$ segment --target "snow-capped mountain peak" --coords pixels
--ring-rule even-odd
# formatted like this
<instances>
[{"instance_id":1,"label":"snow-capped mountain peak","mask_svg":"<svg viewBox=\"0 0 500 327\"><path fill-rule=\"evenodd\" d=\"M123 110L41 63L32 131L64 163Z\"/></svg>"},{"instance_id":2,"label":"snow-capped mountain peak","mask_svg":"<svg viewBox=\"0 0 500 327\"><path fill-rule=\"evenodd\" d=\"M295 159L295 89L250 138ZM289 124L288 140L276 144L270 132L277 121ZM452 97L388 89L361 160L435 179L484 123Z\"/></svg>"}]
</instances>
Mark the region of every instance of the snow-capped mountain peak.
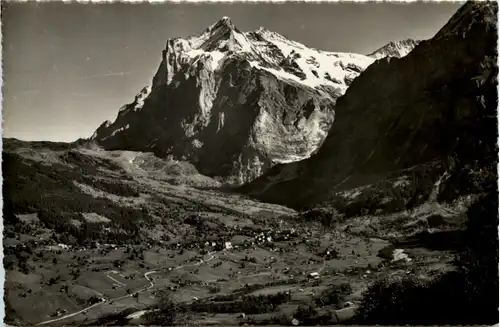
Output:
<instances>
[{"instance_id":1,"label":"snow-capped mountain peak","mask_svg":"<svg viewBox=\"0 0 500 327\"><path fill-rule=\"evenodd\" d=\"M371 57L356 54L320 51L306 46L262 27L255 31L247 32L241 32L233 23L229 17L224 17L206 29L199 35L189 37L185 39L179 38L168 40L165 55L172 66L168 69L171 73L166 78L168 84L181 66L190 65L200 60L211 60L211 69L215 70L221 67L224 61L233 55L237 54L246 59L252 67L270 72L278 78L302 84L315 89L324 89L324 85L330 88L328 92L343 93L355 77L375 60Z\"/></svg>"},{"instance_id":2,"label":"snow-capped mountain peak","mask_svg":"<svg viewBox=\"0 0 500 327\"><path fill-rule=\"evenodd\" d=\"M223 52L248 50L249 43L245 36L237 29L229 17L224 17L205 30L203 33L198 36L191 37L188 39L192 49L197 50L201 50L210 52L218 50Z\"/></svg>"},{"instance_id":3,"label":"snow-capped mountain peak","mask_svg":"<svg viewBox=\"0 0 500 327\"><path fill-rule=\"evenodd\" d=\"M100 126L93 137L107 149L132 149L140 151L152 151L159 155L169 154L192 161L203 174L233 179L238 183L248 181L261 175L264 170L278 163L297 161L311 156L323 142L334 120L336 99L343 94L354 79L376 59L359 54L321 51L292 40L262 27L255 31L241 32L228 17L223 17L197 35L168 39L162 54L162 60L150 87L144 88L135 98L133 102L122 107L114 123Z\"/></svg>"},{"instance_id":4,"label":"snow-capped mountain peak","mask_svg":"<svg viewBox=\"0 0 500 327\"><path fill-rule=\"evenodd\" d=\"M408 39L404 40L398 41L393 41L378 49L372 53L367 56L369 56L376 59L380 59L386 57L390 57L401 58L405 56L413 50L420 42L419 40Z\"/></svg>"}]
</instances>

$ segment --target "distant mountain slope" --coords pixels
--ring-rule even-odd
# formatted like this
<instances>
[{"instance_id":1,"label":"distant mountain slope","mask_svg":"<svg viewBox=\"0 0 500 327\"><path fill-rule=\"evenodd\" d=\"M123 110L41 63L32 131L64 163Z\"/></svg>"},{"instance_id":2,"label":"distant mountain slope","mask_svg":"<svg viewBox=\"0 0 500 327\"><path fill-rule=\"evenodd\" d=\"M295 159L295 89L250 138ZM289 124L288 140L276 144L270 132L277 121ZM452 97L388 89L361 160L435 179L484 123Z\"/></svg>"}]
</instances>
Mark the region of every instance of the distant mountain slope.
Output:
<instances>
[{"instance_id":1,"label":"distant mountain slope","mask_svg":"<svg viewBox=\"0 0 500 327\"><path fill-rule=\"evenodd\" d=\"M368 55L368 56L376 59L380 59L386 57L390 57L401 58L409 54L421 41L410 39L399 41L395 41L391 42Z\"/></svg>"},{"instance_id":2,"label":"distant mountain slope","mask_svg":"<svg viewBox=\"0 0 500 327\"><path fill-rule=\"evenodd\" d=\"M114 122L105 122L97 129L92 138L105 148L152 152L161 157L171 154L178 159L192 161L201 173L238 183L251 181L275 164L297 161L309 157L322 144L334 119L336 99L343 94L351 83L374 59L363 55L346 53L332 53L309 48L263 28L252 32L241 32L233 24L229 18L225 17L195 37L168 39L161 64L150 86L144 88L131 104L123 106Z\"/></svg>"},{"instance_id":3,"label":"distant mountain slope","mask_svg":"<svg viewBox=\"0 0 500 327\"><path fill-rule=\"evenodd\" d=\"M327 138L316 155L307 160L276 167L254 182L242 189L262 200L298 207L315 203L326 199L327 195L346 188L367 184L391 171L407 168L434 160L441 160L444 164L449 156L453 156L464 168L481 170L488 169L496 175L497 97L497 4L492 2L467 2L431 40L423 41L408 55L400 59L390 58L379 60L363 72L352 84L345 95L337 101L338 114ZM486 166L478 166L478 162L483 162Z\"/></svg>"}]
</instances>

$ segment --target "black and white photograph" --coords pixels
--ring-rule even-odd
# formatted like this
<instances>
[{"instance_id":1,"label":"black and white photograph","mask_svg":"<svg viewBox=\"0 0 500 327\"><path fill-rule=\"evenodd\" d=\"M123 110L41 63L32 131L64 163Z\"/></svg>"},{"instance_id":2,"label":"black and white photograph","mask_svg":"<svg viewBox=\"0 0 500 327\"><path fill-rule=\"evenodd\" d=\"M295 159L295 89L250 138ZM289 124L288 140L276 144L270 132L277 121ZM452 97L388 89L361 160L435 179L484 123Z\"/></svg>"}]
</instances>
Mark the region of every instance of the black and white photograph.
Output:
<instances>
[{"instance_id":1,"label":"black and white photograph","mask_svg":"<svg viewBox=\"0 0 500 327\"><path fill-rule=\"evenodd\" d=\"M66 2L48 1L1 1L2 108L3 326L224 326L495 325L499 324L498 161L498 3L494 1L300 1L221 1Z\"/></svg>"}]
</instances>

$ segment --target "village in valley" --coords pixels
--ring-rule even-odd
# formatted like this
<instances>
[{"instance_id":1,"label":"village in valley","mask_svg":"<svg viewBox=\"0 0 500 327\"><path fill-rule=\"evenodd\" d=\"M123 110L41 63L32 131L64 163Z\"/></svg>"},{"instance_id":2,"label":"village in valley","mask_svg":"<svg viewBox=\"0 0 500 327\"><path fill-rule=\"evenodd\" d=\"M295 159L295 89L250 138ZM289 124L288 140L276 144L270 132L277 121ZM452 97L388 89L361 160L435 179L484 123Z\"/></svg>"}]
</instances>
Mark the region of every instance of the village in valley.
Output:
<instances>
[{"instance_id":1,"label":"village in valley","mask_svg":"<svg viewBox=\"0 0 500 327\"><path fill-rule=\"evenodd\" d=\"M355 219L343 222L340 216L321 212L301 214L280 206L256 202L241 196L191 188L174 186L161 181L140 177L137 181L125 183L137 191L136 197L119 196L102 187L88 186L84 190L103 197L90 197L90 201L111 200L122 205L132 201L148 205L148 214L154 218L155 212L171 212L170 217L143 225L142 231L149 239L115 243L105 242L113 236L108 221L98 214L85 215L72 223L88 224L85 218L100 227L92 239L75 239L71 232L60 234L46 228L36 214L18 214L19 223L6 227L4 245L7 265L18 265L21 271L9 271L8 284L15 288L9 294L10 303L20 315L24 307L30 323L73 323L90 324L117 321L140 324L150 318L158 301L167 291L177 304L179 315L188 321L207 324L240 323L292 323L298 313L311 307L315 316L323 316L325 320L342 322L354 314L365 283L389 272L402 275L411 271L428 273L434 269L443 269L443 258L452 259L446 252L421 249L396 249L382 232L378 235ZM309 220L311 215L327 215L329 219ZM43 304L37 300L41 295L48 299ZM151 197L152 192L160 197Z\"/></svg>"}]
</instances>

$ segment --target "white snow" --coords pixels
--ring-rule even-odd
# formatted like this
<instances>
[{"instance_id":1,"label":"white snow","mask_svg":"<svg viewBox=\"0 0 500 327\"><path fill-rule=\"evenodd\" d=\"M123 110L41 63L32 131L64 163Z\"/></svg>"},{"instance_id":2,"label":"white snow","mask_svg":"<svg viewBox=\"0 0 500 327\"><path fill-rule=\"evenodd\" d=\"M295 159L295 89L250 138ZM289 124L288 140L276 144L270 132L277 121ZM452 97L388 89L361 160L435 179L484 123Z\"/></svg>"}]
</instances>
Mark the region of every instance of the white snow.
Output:
<instances>
[{"instance_id":1,"label":"white snow","mask_svg":"<svg viewBox=\"0 0 500 327\"><path fill-rule=\"evenodd\" d=\"M234 51L238 50L244 52L250 52L252 51L252 47L247 37L243 34L235 32L231 32L230 44L231 42L236 43L233 45L229 44L229 50Z\"/></svg>"},{"instance_id":2,"label":"white snow","mask_svg":"<svg viewBox=\"0 0 500 327\"><path fill-rule=\"evenodd\" d=\"M343 79L346 77L353 79L359 74L350 70L348 65L355 66L361 71L374 62L375 58L359 54L320 51L290 40L279 34L261 28L255 32L265 41L250 38L250 32L241 33L231 27L229 39L215 40L217 51L206 51L202 48L210 38L216 37L218 28L215 23L198 36L192 36L186 39L175 39L173 47L169 44L167 51L174 54L176 63L184 62L192 64L204 56L212 57L211 71L215 71L221 64L228 53L220 51L226 44L228 51L240 53L248 53L253 60L249 60L253 67L266 70L275 75L280 79L289 80L314 88L323 85L330 85L340 88L342 94L348 87ZM269 51L271 46L277 47L285 58L291 56L302 71L307 77L303 80L292 74L286 72L279 66L281 57ZM169 59L167 66L167 84L171 83L171 79L179 67L171 64ZM224 19L228 25L233 26L229 19ZM273 68L268 67L270 64Z\"/></svg>"},{"instance_id":3,"label":"white snow","mask_svg":"<svg viewBox=\"0 0 500 327\"><path fill-rule=\"evenodd\" d=\"M279 164L283 164L290 163L306 159L307 157L296 155L288 155L287 158L274 158L273 157L272 162Z\"/></svg>"},{"instance_id":4,"label":"white snow","mask_svg":"<svg viewBox=\"0 0 500 327\"><path fill-rule=\"evenodd\" d=\"M281 69L282 70L273 69L275 68L265 67L261 66L259 62L253 61L249 61L250 65L260 70L265 70L271 73L277 77L278 78L284 80L293 81L298 83L303 84L312 88L315 88L315 86L320 85L310 80L301 80L300 78L293 74L287 72Z\"/></svg>"},{"instance_id":5,"label":"white snow","mask_svg":"<svg viewBox=\"0 0 500 327\"><path fill-rule=\"evenodd\" d=\"M211 51L210 54L212 58L212 69L214 70L218 69L223 61L224 57L225 57L225 53L218 51Z\"/></svg>"},{"instance_id":6,"label":"white snow","mask_svg":"<svg viewBox=\"0 0 500 327\"><path fill-rule=\"evenodd\" d=\"M117 134L118 133L123 132L123 131L128 129L130 126L131 125L127 124L126 125L122 127L117 129L118 130L113 131L109 137L111 137Z\"/></svg>"},{"instance_id":7,"label":"white snow","mask_svg":"<svg viewBox=\"0 0 500 327\"><path fill-rule=\"evenodd\" d=\"M143 105L144 107L144 102L151 92L151 85L147 85L136 97L136 103L133 110L136 111L142 109Z\"/></svg>"},{"instance_id":8,"label":"white snow","mask_svg":"<svg viewBox=\"0 0 500 327\"><path fill-rule=\"evenodd\" d=\"M224 127L225 117L225 116L224 112L220 112L219 114L218 121L217 132L221 131L219 130Z\"/></svg>"},{"instance_id":9,"label":"white snow","mask_svg":"<svg viewBox=\"0 0 500 327\"><path fill-rule=\"evenodd\" d=\"M285 57L299 55L295 60L299 67L307 75L304 81L297 80L303 84L314 87L318 85L339 85L324 78L327 73L334 79L341 81L345 89L347 88L343 80L345 76L349 74L339 63L343 63L346 68L348 64L354 65L363 70L374 62L374 58L358 54L334 52L326 52L314 49L297 42L289 40L279 34L262 29L257 32L264 38L278 47ZM317 76L312 72L316 70ZM340 60L332 60L337 57Z\"/></svg>"},{"instance_id":10,"label":"white snow","mask_svg":"<svg viewBox=\"0 0 500 327\"><path fill-rule=\"evenodd\" d=\"M390 57L401 58L409 54L415 47L419 42L411 39L406 39L408 40L404 40L393 42L391 42L384 46L378 49L368 56L376 59L380 59L386 57Z\"/></svg>"}]
</instances>

